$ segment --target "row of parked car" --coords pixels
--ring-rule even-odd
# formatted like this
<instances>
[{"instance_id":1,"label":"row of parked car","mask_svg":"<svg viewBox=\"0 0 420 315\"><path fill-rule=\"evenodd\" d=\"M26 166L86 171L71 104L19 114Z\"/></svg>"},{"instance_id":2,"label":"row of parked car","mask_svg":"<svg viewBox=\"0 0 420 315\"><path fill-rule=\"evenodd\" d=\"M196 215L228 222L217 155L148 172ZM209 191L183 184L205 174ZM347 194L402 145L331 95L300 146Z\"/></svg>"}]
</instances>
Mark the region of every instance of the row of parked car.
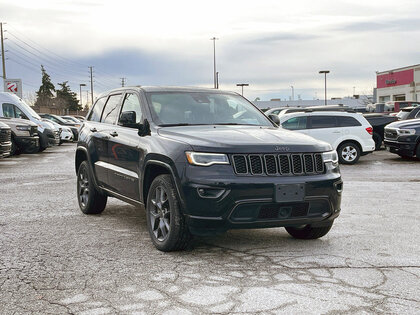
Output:
<instances>
[{"instance_id":1,"label":"row of parked car","mask_svg":"<svg viewBox=\"0 0 420 315\"><path fill-rule=\"evenodd\" d=\"M330 143L338 152L340 163L345 164L355 164L361 156L368 154L380 149L383 143L390 152L395 153L403 157L420 157L420 119L415 119L420 117L420 103L412 102L405 102L408 104L394 104L393 112L360 113L349 107L340 105L317 106L302 108L276 108L266 111L266 115L283 128L296 131Z\"/></svg>"},{"instance_id":2,"label":"row of parked car","mask_svg":"<svg viewBox=\"0 0 420 315\"><path fill-rule=\"evenodd\" d=\"M20 98L13 94L5 92L0 92L0 157L4 157L22 153L33 153L40 152L51 146L60 145L64 142L71 142L78 140L78 130L85 118L81 116L61 116L49 114L38 114Z\"/></svg>"}]
</instances>

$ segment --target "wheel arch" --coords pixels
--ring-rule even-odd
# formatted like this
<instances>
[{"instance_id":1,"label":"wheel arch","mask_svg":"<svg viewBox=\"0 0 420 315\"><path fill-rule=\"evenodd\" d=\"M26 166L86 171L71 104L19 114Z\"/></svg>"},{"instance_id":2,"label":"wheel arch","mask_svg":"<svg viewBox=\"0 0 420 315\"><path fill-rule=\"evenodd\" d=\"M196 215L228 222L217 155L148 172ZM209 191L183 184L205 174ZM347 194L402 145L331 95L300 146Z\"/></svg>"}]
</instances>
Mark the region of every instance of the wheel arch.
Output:
<instances>
[{"instance_id":1,"label":"wheel arch","mask_svg":"<svg viewBox=\"0 0 420 315\"><path fill-rule=\"evenodd\" d=\"M87 149L83 147L78 147L76 151L75 158L75 170L77 175L77 173L81 163L86 160L89 161Z\"/></svg>"},{"instance_id":2,"label":"wheel arch","mask_svg":"<svg viewBox=\"0 0 420 315\"><path fill-rule=\"evenodd\" d=\"M167 174L171 176L177 192L180 201L181 209L184 209L185 205L184 200L182 196L181 186L175 172L174 167L165 161L154 159L149 159L145 164L144 172L142 172L142 178L140 188L140 196L142 199L141 201L146 205L147 201L147 197L151 184L156 177L160 175Z\"/></svg>"},{"instance_id":3,"label":"wheel arch","mask_svg":"<svg viewBox=\"0 0 420 315\"><path fill-rule=\"evenodd\" d=\"M349 142L355 144L359 148L361 155L363 152L362 147L360 143L358 143L360 142L354 139L346 139L342 141L337 145L337 151L339 147L343 144Z\"/></svg>"}]
</instances>

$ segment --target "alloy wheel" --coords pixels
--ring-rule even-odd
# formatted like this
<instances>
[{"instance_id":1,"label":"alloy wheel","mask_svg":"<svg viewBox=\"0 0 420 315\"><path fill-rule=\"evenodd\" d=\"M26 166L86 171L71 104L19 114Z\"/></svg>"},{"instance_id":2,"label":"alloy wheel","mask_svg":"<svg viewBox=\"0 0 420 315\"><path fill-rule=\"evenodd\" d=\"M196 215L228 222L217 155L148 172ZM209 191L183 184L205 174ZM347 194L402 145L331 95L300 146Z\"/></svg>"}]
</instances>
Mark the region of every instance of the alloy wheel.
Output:
<instances>
[{"instance_id":1,"label":"alloy wheel","mask_svg":"<svg viewBox=\"0 0 420 315\"><path fill-rule=\"evenodd\" d=\"M152 204L150 211L150 221L153 233L158 241L162 242L166 240L169 234L170 230L170 207L168 199L168 194L163 186L157 186L155 189L154 198L150 200Z\"/></svg>"},{"instance_id":2,"label":"alloy wheel","mask_svg":"<svg viewBox=\"0 0 420 315\"><path fill-rule=\"evenodd\" d=\"M357 157L358 154L356 148L355 148L352 146L346 146L342 149L341 154L342 157L345 161L350 162L354 161Z\"/></svg>"},{"instance_id":3,"label":"alloy wheel","mask_svg":"<svg viewBox=\"0 0 420 315\"><path fill-rule=\"evenodd\" d=\"M79 188L79 197L82 207L86 207L88 203L89 199L89 180L86 168L82 168L81 172L80 172L78 180Z\"/></svg>"}]
</instances>

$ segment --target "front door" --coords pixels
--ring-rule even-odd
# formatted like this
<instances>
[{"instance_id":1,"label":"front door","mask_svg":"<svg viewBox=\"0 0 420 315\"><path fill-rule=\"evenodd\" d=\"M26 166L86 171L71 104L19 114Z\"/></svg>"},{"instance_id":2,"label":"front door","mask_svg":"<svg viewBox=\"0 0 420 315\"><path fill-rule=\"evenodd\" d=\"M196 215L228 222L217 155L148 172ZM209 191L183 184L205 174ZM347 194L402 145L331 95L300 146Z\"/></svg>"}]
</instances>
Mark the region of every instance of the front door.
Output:
<instances>
[{"instance_id":1,"label":"front door","mask_svg":"<svg viewBox=\"0 0 420 315\"><path fill-rule=\"evenodd\" d=\"M138 129L120 126L119 122L115 125L108 143L108 154L110 163L112 167L109 172L109 181L112 190L122 195L138 201L140 200L139 184L140 170L139 166L140 162L144 160L144 146L145 138L138 135ZM140 101L138 95L134 92L127 92L124 96L121 112L130 111L136 113L136 123L143 123L143 116Z\"/></svg>"}]
</instances>

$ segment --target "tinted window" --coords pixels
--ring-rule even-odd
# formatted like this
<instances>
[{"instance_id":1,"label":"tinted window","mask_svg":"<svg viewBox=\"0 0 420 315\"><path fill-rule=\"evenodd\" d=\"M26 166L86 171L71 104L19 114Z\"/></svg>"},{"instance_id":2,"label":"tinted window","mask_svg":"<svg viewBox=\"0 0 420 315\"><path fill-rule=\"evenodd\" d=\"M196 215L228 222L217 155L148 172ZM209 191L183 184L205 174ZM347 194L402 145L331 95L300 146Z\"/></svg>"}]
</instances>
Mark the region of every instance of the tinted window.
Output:
<instances>
[{"instance_id":1,"label":"tinted window","mask_svg":"<svg viewBox=\"0 0 420 315\"><path fill-rule=\"evenodd\" d=\"M336 121L336 117L334 116L312 116L311 119L311 127L312 129L323 128L332 128L337 126Z\"/></svg>"},{"instance_id":2,"label":"tinted window","mask_svg":"<svg viewBox=\"0 0 420 315\"><path fill-rule=\"evenodd\" d=\"M3 115L4 117L8 117L15 118L14 107L14 105L12 104L3 103L2 107L3 109Z\"/></svg>"},{"instance_id":3,"label":"tinted window","mask_svg":"<svg viewBox=\"0 0 420 315\"><path fill-rule=\"evenodd\" d=\"M337 116L336 118L338 123L338 126L343 127L361 126L361 124L359 121L352 117L341 116Z\"/></svg>"},{"instance_id":4,"label":"tinted window","mask_svg":"<svg viewBox=\"0 0 420 315\"><path fill-rule=\"evenodd\" d=\"M106 97L101 97L103 98L98 99L94 105L94 106L88 118L89 121L94 121L99 122L101 117L101 116L104 106L106 99Z\"/></svg>"},{"instance_id":5,"label":"tinted window","mask_svg":"<svg viewBox=\"0 0 420 315\"><path fill-rule=\"evenodd\" d=\"M301 117L297 117L291 118L286 121L283 124L282 122L282 127L289 130L295 130L306 129L307 127L307 117L305 116Z\"/></svg>"},{"instance_id":6,"label":"tinted window","mask_svg":"<svg viewBox=\"0 0 420 315\"><path fill-rule=\"evenodd\" d=\"M141 106L138 98L136 94L131 93L127 93L124 99L124 101L122 107L121 113L125 111L134 111L136 114L136 123L140 123L142 120L142 115Z\"/></svg>"},{"instance_id":7,"label":"tinted window","mask_svg":"<svg viewBox=\"0 0 420 315\"><path fill-rule=\"evenodd\" d=\"M281 110L276 110L271 113L272 114L278 115L280 111Z\"/></svg>"},{"instance_id":8,"label":"tinted window","mask_svg":"<svg viewBox=\"0 0 420 315\"><path fill-rule=\"evenodd\" d=\"M118 94L119 95L112 95L109 97L104 110L101 120L101 122L112 124L114 124L115 123L119 113L119 106L122 95Z\"/></svg>"}]
</instances>

